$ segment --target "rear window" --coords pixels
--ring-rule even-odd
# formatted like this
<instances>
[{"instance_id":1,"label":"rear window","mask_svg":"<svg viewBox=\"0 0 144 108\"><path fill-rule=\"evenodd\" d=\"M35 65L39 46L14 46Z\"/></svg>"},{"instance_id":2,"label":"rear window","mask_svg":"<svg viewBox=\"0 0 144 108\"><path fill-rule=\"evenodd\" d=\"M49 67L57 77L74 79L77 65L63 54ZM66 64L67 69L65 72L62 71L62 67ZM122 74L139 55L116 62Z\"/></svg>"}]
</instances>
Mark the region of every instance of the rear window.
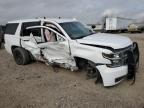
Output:
<instances>
[{"instance_id":1,"label":"rear window","mask_svg":"<svg viewBox=\"0 0 144 108\"><path fill-rule=\"evenodd\" d=\"M10 23L12 24L7 24L6 27L5 34L7 34L14 35L17 29L18 25L18 23Z\"/></svg>"}]
</instances>

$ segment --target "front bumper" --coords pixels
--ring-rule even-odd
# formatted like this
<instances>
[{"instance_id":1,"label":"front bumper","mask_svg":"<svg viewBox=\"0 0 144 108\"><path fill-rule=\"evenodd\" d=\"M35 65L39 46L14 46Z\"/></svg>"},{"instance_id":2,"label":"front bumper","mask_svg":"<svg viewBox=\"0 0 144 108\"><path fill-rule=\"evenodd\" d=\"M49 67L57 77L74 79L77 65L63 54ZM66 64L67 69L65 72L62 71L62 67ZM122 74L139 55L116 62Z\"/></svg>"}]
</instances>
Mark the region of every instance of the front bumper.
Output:
<instances>
[{"instance_id":1,"label":"front bumper","mask_svg":"<svg viewBox=\"0 0 144 108\"><path fill-rule=\"evenodd\" d=\"M128 61L127 59L128 67L128 71L127 78L130 79L135 78L135 75L137 74L135 74L138 67L137 67L139 63L139 58L140 54L139 50L138 45L135 41L133 44L134 47L133 50L127 52L128 56Z\"/></svg>"},{"instance_id":2,"label":"front bumper","mask_svg":"<svg viewBox=\"0 0 144 108\"><path fill-rule=\"evenodd\" d=\"M122 66L113 68L109 67L105 66L107 65L100 65L95 67L99 70L99 71L102 77L104 86L112 86L118 83L122 80L124 76L127 76L128 79L133 79L134 77L134 80L136 75L135 72L136 74L137 65L139 61L139 50L138 45L135 41L133 44L133 47L131 47L125 50L124 52L127 56L128 57Z\"/></svg>"},{"instance_id":3,"label":"front bumper","mask_svg":"<svg viewBox=\"0 0 144 108\"><path fill-rule=\"evenodd\" d=\"M128 66L123 66L114 68L110 68L105 65L98 65L100 66L96 66L96 67L99 71L101 75L103 82L104 86L112 86L119 83L122 79L120 78L122 78L128 74ZM121 80L116 80L119 79Z\"/></svg>"}]
</instances>

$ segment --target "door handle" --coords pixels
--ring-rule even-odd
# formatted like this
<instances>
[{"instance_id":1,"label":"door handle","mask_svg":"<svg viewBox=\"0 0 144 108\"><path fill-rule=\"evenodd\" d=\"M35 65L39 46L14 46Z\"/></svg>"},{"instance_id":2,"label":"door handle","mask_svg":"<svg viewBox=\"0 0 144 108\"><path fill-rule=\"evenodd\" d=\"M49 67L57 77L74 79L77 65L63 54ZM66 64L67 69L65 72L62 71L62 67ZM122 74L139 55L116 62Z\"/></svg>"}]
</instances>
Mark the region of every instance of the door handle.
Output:
<instances>
[{"instance_id":1,"label":"door handle","mask_svg":"<svg viewBox=\"0 0 144 108\"><path fill-rule=\"evenodd\" d=\"M25 41L30 41L28 40L22 40Z\"/></svg>"}]
</instances>

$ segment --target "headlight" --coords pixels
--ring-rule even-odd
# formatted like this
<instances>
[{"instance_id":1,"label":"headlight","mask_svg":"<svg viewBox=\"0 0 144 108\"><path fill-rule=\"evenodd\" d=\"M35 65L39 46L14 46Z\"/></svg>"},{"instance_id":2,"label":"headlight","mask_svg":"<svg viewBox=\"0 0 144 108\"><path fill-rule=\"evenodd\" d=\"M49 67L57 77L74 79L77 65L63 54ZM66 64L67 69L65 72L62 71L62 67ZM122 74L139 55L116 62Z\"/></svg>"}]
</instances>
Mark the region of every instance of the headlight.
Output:
<instances>
[{"instance_id":1,"label":"headlight","mask_svg":"<svg viewBox=\"0 0 144 108\"><path fill-rule=\"evenodd\" d=\"M119 53L108 54L102 53L103 57L107 59L113 60L114 59L121 59L121 56L120 58L121 54Z\"/></svg>"},{"instance_id":2,"label":"headlight","mask_svg":"<svg viewBox=\"0 0 144 108\"><path fill-rule=\"evenodd\" d=\"M111 64L107 64L108 67L118 67L124 64L123 61L124 61L123 58L123 53L116 53L108 54L102 53L103 57L110 60L111 62Z\"/></svg>"}]
</instances>

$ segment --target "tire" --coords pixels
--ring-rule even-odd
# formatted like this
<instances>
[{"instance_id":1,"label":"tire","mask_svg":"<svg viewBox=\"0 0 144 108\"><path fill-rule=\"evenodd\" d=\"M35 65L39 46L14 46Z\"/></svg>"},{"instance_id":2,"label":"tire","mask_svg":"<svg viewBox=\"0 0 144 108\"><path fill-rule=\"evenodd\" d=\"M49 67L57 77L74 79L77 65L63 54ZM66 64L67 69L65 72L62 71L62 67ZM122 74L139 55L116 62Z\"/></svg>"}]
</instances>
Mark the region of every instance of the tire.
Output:
<instances>
[{"instance_id":1,"label":"tire","mask_svg":"<svg viewBox=\"0 0 144 108\"><path fill-rule=\"evenodd\" d=\"M13 55L16 63L19 65L25 65L29 63L30 61L30 57L28 51L24 50L26 49L20 48L15 48L13 51Z\"/></svg>"},{"instance_id":2,"label":"tire","mask_svg":"<svg viewBox=\"0 0 144 108\"><path fill-rule=\"evenodd\" d=\"M87 75L88 80L89 79L93 79L94 77L95 81L95 84L99 82L100 82L101 78L101 76L98 70L99 69L93 68L94 69L90 68L92 69L88 70Z\"/></svg>"}]
</instances>

